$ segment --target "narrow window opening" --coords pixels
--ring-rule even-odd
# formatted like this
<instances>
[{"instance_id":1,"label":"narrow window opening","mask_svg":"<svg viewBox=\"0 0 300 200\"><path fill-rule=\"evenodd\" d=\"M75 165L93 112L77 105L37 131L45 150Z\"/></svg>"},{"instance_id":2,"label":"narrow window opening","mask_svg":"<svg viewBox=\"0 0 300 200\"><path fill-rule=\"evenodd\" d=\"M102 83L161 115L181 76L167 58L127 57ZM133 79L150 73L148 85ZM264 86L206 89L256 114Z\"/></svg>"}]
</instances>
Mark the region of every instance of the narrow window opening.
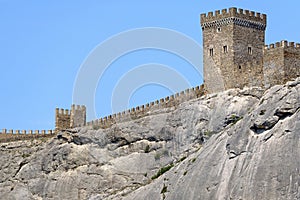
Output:
<instances>
[{"instance_id":1,"label":"narrow window opening","mask_svg":"<svg viewBox=\"0 0 300 200\"><path fill-rule=\"evenodd\" d=\"M217 29L217 32L221 32L221 28L219 26Z\"/></svg>"},{"instance_id":2,"label":"narrow window opening","mask_svg":"<svg viewBox=\"0 0 300 200\"><path fill-rule=\"evenodd\" d=\"M251 55L252 55L252 47L248 47L248 54Z\"/></svg>"},{"instance_id":3,"label":"narrow window opening","mask_svg":"<svg viewBox=\"0 0 300 200\"><path fill-rule=\"evenodd\" d=\"M222 47L224 48L223 49L224 53L228 53L228 49L227 45Z\"/></svg>"},{"instance_id":4,"label":"narrow window opening","mask_svg":"<svg viewBox=\"0 0 300 200\"><path fill-rule=\"evenodd\" d=\"M241 69L241 66L239 64L238 69Z\"/></svg>"},{"instance_id":5,"label":"narrow window opening","mask_svg":"<svg viewBox=\"0 0 300 200\"><path fill-rule=\"evenodd\" d=\"M211 57L214 55L213 48L210 48L209 51Z\"/></svg>"}]
</instances>

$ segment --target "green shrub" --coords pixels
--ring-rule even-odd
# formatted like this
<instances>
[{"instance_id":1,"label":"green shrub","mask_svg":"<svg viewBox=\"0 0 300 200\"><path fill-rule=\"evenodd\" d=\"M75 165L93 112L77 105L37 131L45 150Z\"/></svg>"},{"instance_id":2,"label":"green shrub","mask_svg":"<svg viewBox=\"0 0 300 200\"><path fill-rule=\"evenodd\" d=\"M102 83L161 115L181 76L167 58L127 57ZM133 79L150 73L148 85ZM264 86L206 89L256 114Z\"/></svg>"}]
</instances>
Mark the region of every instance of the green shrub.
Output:
<instances>
[{"instance_id":1,"label":"green shrub","mask_svg":"<svg viewBox=\"0 0 300 200\"><path fill-rule=\"evenodd\" d=\"M157 178L163 174L171 169L174 165L173 163L169 165L162 168L153 176L150 178L153 180Z\"/></svg>"},{"instance_id":2,"label":"green shrub","mask_svg":"<svg viewBox=\"0 0 300 200\"><path fill-rule=\"evenodd\" d=\"M150 147L151 146L147 145L144 150L145 153L149 153L150 151Z\"/></svg>"},{"instance_id":3,"label":"green shrub","mask_svg":"<svg viewBox=\"0 0 300 200\"><path fill-rule=\"evenodd\" d=\"M230 120L232 124L236 124L237 122L243 118L244 117L241 117L237 116L233 114L230 116Z\"/></svg>"},{"instance_id":4,"label":"green shrub","mask_svg":"<svg viewBox=\"0 0 300 200\"><path fill-rule=\"evenodd\" d=\"M211 137L214 133L215 135L215 132L209 130L205 130L207 131L204 131L204 135L209 136L207 137Z\"/></svg>"}]
</instances>

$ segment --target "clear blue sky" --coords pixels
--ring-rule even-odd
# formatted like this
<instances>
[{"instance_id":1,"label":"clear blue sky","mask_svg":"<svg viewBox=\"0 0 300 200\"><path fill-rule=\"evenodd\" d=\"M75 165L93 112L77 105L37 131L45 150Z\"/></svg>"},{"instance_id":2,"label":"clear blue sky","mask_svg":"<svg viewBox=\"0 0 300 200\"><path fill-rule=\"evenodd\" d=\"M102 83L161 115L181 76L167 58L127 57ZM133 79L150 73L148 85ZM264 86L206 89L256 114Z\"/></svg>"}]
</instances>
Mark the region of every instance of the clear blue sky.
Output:
<instances>
[{"instance_id":1,"label":"clear blue sky","mask_svg":"<svg viewBox=\"0 0 300 200\"><path fill-rule=\"evenodd\" d=\"M69 108L72 102L73 89L76 77L83 62L97 46L112 36L128 30L146 27L157 27L171 29L186 35L202 45L201 29L199 22L199 14L224 8L235 7L257 11L268 14L268 23L266 35L266 43L271 43L285 39L291 41L300 42L299 33L300 1L278 1L245 0L207 1L198 0L190 1L174 1L169 0L161 1L156 0L148 1L135 0L119 1L114 0L106 1L30 1L0 0L0 66L1 70L0 87L1 91L0 106L0 128L15 129L54 129L54 107ZM112 113L111 98L113 90L122 76L138 66L150 63L156 63L168 66L176 71L187 79L191 86L202 84L202 79L195 74L190 64L172 53L152 49L147 49L140 51L132 52L116 60L105 73L97 89L95 97L97 117ZM155 83L149 84L134 91L129 101L128 107L139 105L170 94L174 91ZM115 51L108 48L107 51ZM198 58L201 59L201 51Z\"/></svg>"}]
</instances>

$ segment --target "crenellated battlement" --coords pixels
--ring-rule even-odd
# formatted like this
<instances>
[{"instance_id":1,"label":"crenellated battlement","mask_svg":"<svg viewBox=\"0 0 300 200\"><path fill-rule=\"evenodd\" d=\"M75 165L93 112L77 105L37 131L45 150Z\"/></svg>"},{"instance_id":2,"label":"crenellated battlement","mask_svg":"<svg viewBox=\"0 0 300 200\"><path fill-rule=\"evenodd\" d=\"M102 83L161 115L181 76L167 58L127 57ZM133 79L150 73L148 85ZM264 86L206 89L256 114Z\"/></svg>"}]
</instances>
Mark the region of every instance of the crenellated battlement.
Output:
<instances>
[{"instance_id":1,"label":"crenellated battlement","mask_svg":"<svg viewBox=\"0 0 300 200\"><path fill-rule=\"evenodd\" d=\"M201 14L201 23L203 34L203 45L204 77L206 90L210 93L219 92L232 88L239 88L255 86L268 88L277 84L282 84L300 75L300 44L283 40L274 44L265 45L265 31L267 23L267 15L252 11L234 8L230 8L204 14Z\"/></svg>"},{"instance_id":2,"label":"crenellated battlement","mask_svg":"<svg viewBox=\"0 0 300 200\"><path fill-rule=\"evenodd\" d=\"M70 114L68 109L62 109L56 108L55 115L55 131L62 130L68 128L70 128Z\"/></svg>"},{"instance_id":3,"label":"crenellated battlement","mask_svg":"<svg viewBox=\"0 0 300 200\"><path fill-rule=\"evenodd\" d=\"M86 122L86 107L83 105L74 105L74 103L71 107L70 120L70 128L85 126Z\"/></svg>"},{"instance_id":4,"label":"crenellated battlement","mask_svg":"<svg viewBox=\"0 0 300 200\"><path fill-rule=\"evenodd\" d=\"M57 108L56 111L57 114L60 115L66 116L70 115L69 110L70 109L61 109Z\"/></svg>"},{"instance_id":5,"label":"crenellated battlement","mask_svg":"<svg viewBox=\"0 0 300 200\"><path fill-rule=\"evenodd\" d=\"M52 136L57 132L76 127L91 126L94 128L107 128L119 122L124 122L134 120L157 113L160 109L166 112L170 112L175 109L178 105L187 101L198 98L208 93L214 93L233 88L256 87L263 87L266 89L277 84L283 84L290 80L300 76L300 43L290 42L284 40L273 44L265 45L265 32L267 21L267 15L262 13L246 10L234 8L219 10L205 14L201 14L201 24L203 32L203 44L204 84L200 86L194 87L160 99L117 113L94 120L86 123L86 107L72 104L71 109L62 109L56 108L55 113L55 131L49 130L47 134L45 130L40 131L10 130L3 129L0 133L0 142Z\"/></svg>"},{"instance_id":6,"label":"crenellated battlement","mask_svg":"<svg viewBox=\"0 0 300 200\"><path fill-rule=\"evenodd\" d=\"M151 115L151 112L153 112L160 109L175 107L182 103L192 99L198 98L204 95L205 94L204 85L194 87L180 92L170 96L168 96L159 100L153 101L149 103L129 109L125 111L117 113L98 119L88 122L87 121L87 126L95 126L99 128L107 128L118 122L123 122L138 119L145 116Z\"/></svg>"},{"instance_id":7,"label":"crenellated battlement","mask_svg":"<svg viewBox=\"0 0 300 200\"><path fill-rule=\"evenodd\" d=\"M282 49L283 48L287 48L296 49L300 50L300 43L290 42L289 42L285 40L280 41L282 42L278 42L267 45L265 45L264 49L267 50L272 50L280 48Z\"/></svg>"},{"instance_id":8,"label":"crenellated battlement","mask_svg":"<svg viewBox=\"0 0 300 200\"><path fill-rule=\"evenodd\" d=\"M38 138L52 137L54 135L54 131L52 130L47 130L49 131L43 130L17 130L9 129L11 130L3 129L2 130L0 133L0 143L7 142L22 140Z\"/></svg>"},{"instance_id":9,"label":"crenellated battlement","mask_svg":"<svg viewBox=\"0 0 300 200\"><path fill-rule=\"evenodd\" d=\"M283 40L280 42L276 42L275 44L265 45L264 50L264 62L263 66L264 70L264 86L267 88L277 84L283 84L288 81L299 76L300 76L300 43L290 42Z\"/></svg>"},{"instance_id":10,"label":"crenellated battlement","mask_svg":"<svg viewBox=\"0 0 300 200\"><path fill-rule=\"evenodd\" d=\"M227 9L217 10L213 12L204 13L200 15L201 19L201 25L203 29L214 27L218 27L230 24L234 24L236 25L254 28L262 30L265 30L267 21L267 15L265 14L260 14L262 13L247 10L239 9L238 9L234 7Z\"/></svg>"},{"instance_id":11,"label":"crenellated battlement","mask_svg":"<svg viewBox=\"0 0 300 200\"><path fill-rule=\"evenodd\" d=\"M74 105L74 103L71 107L71 108L70 112L69 109L62 109L56 108L55 117L55 131L58 131L71 128L85 126L86 122L86 107L83 105Z\"/></svg>"}]
</instances>

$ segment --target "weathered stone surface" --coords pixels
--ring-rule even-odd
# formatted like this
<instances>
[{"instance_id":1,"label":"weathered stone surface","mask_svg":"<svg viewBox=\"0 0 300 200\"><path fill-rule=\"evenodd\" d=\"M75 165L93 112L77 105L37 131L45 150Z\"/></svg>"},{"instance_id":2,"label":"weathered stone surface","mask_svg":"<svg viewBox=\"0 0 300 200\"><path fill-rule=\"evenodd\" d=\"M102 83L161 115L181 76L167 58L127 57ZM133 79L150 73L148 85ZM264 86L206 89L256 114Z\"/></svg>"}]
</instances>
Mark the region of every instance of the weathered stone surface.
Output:
<instances>
[{"instance_id":1,"label":"weathered stone surface","mask_svg":"<svg viewBox=\"0 0 300 200\"><path fill-rule=\"evenodd\" d=\"M292 83L293 88L278 86L268 91L263 97L260 102L251 108L253 110L247 114L239 121L234 125L230 126L218 134L212 136L200 151L192 154L176 167L165 174L159 179L144 187L140 188L129 195L124 199L159 199L163 197L161 193L163 186L167 186L167 192L164 193L165 199L258 199L300 199L300 177L299 173L300 161L300 110L300 79ZM276 115L278 108L285 107L288 103L289 113L283 117L279 117L269 130L265 130L259 133L253 132L250 128L258 119L267 121ZM264 114L260 111L264 109Z\"/></svg>"},{"instance_id":2,"label":"weathered stone surface","mask_svg":"<svg viewBox=\"0 0 300 200\"><path fill-rule=\"evenodd\" d=\"M39 140L23 141L0 144L0 199L164 199L300 199L300 193L300 159L300 134L300 77L296 81L290 82L283 86L275 86L263 94L262 90L258 88L249 88L244 90L234 89L221 93L209 95L183 103L176 107L166 109L152 113L146 117L128 122L115 124L111 128L95 130L92 128L84 127L77 130L60 132L57 138L46 141ZM154 180L150 179L161 169L166 172ZM169 171L163 167L174 164Z\"/></svg>"},{"instance_id":3,"label":"weathered stone surface","mask_svg":"<svg viewBox=\"0 0 300 200\"><path fill-rule=\"evenodd\" d=\"M292 79L293 78L300 76L300 54L299 47L295 46L293 42L288 43L287 41L282 41L281 43L273 44L264 49L264 84L266 88L267 88L276 84L283 84Z\"/></svg>"},{"instance_id":4,"label":"weathered stone surface","mask_svg":"<svg viewBox=\"0 0 300 200\"><path fill-rule=\"evenodd\" d=\"M229 8L229 10L225 9L205 14L201 14L201 24L203 35L203 57L205 88L209 93L214 93L223 91L232 88L238 88L251 87L255 86L269 88L277 84L283 84L290 80L300 76L300 44L283 40L274 44L265 45L265 31L267 23L267 16L263 14L236 8Z\"/></svg>"},{"instance_id":5,"label":"weathered stone surface","mask_svg":"<svg viewBox=\"0 0 300 200\"><path fill-rule=\"evenodd\" d=\"M250 15L250 12L246 13L242 10L238 10L235 8L231 8L228 10L224 10L214 15L201 16L201 23L203 35L203 49L204 73L205 87L209 93L213 93L223 91L232 88L239 88L255 86L263 86L263 78L264 74L263 69L263 63L264 55L263 48L265 44L265 39L266 17Z\"/></svg>"}]
</instances>

